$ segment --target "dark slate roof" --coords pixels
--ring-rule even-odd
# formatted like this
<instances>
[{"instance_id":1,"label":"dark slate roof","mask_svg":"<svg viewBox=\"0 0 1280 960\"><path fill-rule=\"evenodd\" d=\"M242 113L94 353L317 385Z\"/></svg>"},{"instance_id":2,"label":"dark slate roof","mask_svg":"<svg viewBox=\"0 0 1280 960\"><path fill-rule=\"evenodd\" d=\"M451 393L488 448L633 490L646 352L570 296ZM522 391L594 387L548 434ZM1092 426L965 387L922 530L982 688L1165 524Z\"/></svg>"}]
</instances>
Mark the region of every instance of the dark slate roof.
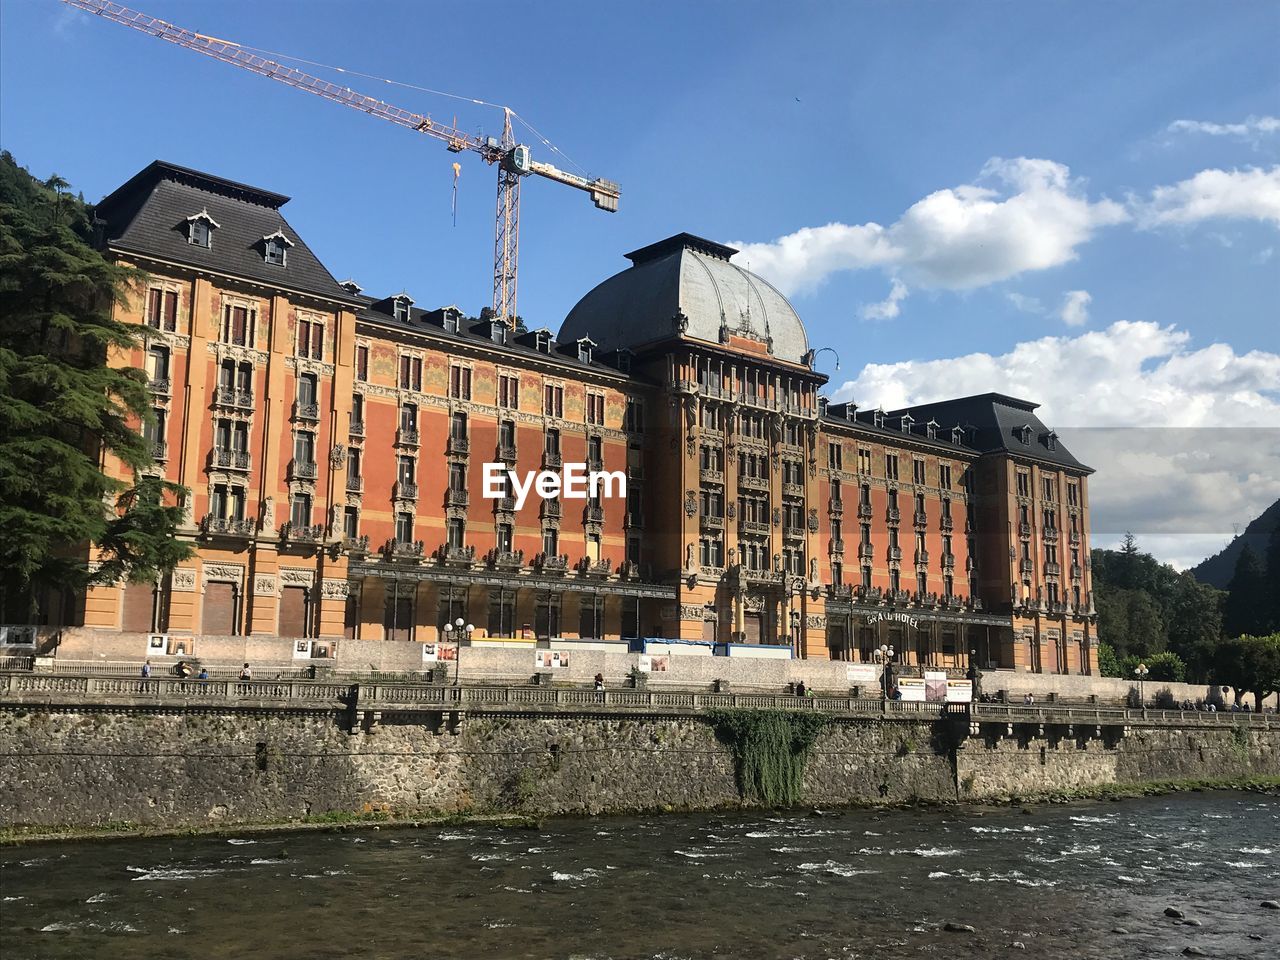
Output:
<instances>
[{"instance_id":1,"label":"dark slate roof","mask_svg":"<svg viewBox=\"0 0 1280 960\"><path fill-rule=\"evenodd\" d=\"M889 444L905 440L955 452L973 457L980 452L970 445L968 433L961 433L953 441L953 423L939 423L932 438L928 432L928 418L918 419L912 424L910 430L903 430L900 425L899 418L884 414L884 426L875 425L875 410L858 410L855 404L850 417L850 403L827 404L823 419L824 423L847 426L880 439Z\"/></svg>"},{"instance_id":2,"label":"dark slate roof","mask_svg":"<svg viewBox=\"0 0 1280 960\"><path fill-rule=\"evenodd\" d=\"M349 292L344 290L279 212L289 197L162 161L154 161L97 205L96 216L105 223L106 244L114 250L144 255L347 303L356 302ZM186 232L187 220L205 210L216 224L209 249L189 243ZM288 247L285 265L268 264L263 257L263 238L279 232L294 245Z\"/></svg>"},{"instance_id":3,"label":"dark slate roof","mask_svg":"<svg viewBox=\"0 0 1280 960\"><path fill-rule=\"evenodd\" d=\"M573 307L560 328L560 340L570 342L587 335L603 350L633 348L677 335L676 318L682 318L684 335L715 344L723 343L722 334L744 336L770 345L772 356L795 363L809 364L807 335L800 317L784 296L763 279L729 262L737 250L684 232L627 254L633 265L598 284Z\"/></svg>"},{"instance_id":4,"label":"dark slate roof","mask_svg":"<svg viewBox=\"0 0 1280 960\"><path fill-rule=\"evenodd\" d=\"M1039 404L998 393L986 393L968 397L917 405L886 413L886 422L893 423L906 412L915 418L917 426L931 418L937 420L946 429L955 422L971 430L967 441L981 453L1000 452L1033 459L1066 468L1091 473L1092 469L1076 459L1058 438L1050 445L1052 431L1034 413ZM1022 443L1023 427L1029 428L1030 443Z\"/></svg>"}]
</instances>

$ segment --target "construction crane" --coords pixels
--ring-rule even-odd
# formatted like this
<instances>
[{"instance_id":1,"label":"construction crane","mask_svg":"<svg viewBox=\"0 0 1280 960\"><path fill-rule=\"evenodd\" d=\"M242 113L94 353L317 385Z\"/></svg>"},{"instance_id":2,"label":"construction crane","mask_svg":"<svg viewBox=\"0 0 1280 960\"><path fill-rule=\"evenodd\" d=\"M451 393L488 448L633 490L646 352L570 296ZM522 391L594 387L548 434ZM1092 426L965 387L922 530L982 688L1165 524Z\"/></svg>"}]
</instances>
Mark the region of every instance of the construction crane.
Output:
<instances>
[{"instance_id":1,"label":"construction crane","mask_svg":"<svg viewBox=\"0 0 1280 960\"><path fill-rule=\"evenodd\" d=\"M516 142L512 128L512 111L505 107L502 138L478 137L416 113L329 82L251 52L235 42L203 35L106 0L61 0L66 4L220 61L247 70L443 141L451 152L471 151L498 168L494 264L493 313L515 327L517 293L520 183L530 173L587 192L597 208L614 213L618 208L620 192L617 182L580 176L533 159L528 146Z\"/></svg>"}]
</instances>

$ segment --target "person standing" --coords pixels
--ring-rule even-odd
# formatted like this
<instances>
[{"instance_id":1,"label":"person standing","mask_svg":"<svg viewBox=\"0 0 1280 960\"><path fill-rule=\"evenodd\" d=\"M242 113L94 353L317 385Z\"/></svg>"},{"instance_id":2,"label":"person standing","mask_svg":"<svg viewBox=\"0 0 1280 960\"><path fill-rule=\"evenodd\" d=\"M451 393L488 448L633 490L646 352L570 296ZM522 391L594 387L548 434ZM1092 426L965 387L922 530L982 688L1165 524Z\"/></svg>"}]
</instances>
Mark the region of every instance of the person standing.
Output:
<instances>
[{"instance_id":1,"label":"person standing","mask_svg":"<svg viewBox=\"0 0 1280 960\"><path fill-rule=\"evenodd\" d=\"M151 677L152 669L151 661L148 658L141 669L141 675L143 679L147 679Z\"/></svg>"},{"instance_id":2,"label":"person standing","mask_svg":"<svg viewBox=\"0 0 1280 960\"><path fill-rule=\"evenodd\" d=\"M252 681L252 671L249 663L245 662L237 678L241 681Z\"/></svg>"}]
</instances>

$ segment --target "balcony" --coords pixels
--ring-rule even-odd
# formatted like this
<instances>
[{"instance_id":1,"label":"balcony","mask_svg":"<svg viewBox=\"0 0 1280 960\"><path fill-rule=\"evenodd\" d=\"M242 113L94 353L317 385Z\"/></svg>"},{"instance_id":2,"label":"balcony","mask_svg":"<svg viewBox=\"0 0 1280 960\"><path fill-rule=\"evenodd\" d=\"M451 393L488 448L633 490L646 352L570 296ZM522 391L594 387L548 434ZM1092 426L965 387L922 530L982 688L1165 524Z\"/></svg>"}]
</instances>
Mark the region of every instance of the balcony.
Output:
<instances>
[{"instance_id":1,"label":"balcony","mask_svg":"<svg viewBox=\"0 0 1280 960\"><path fill-rule=\"evenodd\" d=\"M644 526L643 513L636 511L627 511L624 522L626 527L631 528L638 528Z\"/></svg>"},{"instance_id":2,"label":"balcony","mask_svg":"<svg viewBox=\"0 0 1280 960\"><path fill-rule=\"evenodd\" d=\"M700 518L700 524L703 529L722 529L724 525L724 518L720 516L704 514Z\"/></svg>"},{"instance_id":3,"label":"balcony","mask_svg":"<svg viewBox=\"0 0 1280 960\"><path fill-rule=\"evenodd\" d=\"M562 515L562 504L560 500L556 499L543 500L541 514L542 518L559 519Z\"/></svg>"},{"instance_id":4,"label":"balcony","mask_svg":"<svg viewBox=\"0 0 1280 960\"><path fill-rule=\"evenodd\" d=\"M782 485L782 494L788 497L803 498L805 490L803 484L784 482Z\"/></svg>"},{"instance_id":5,"label":"balcony","mask_svg":"<svg viewBox=\"0 0 1280 960\"><path fill-rule=\"evenodd\" d=\"M300 460L296 458L290 462L289 469L289 473L290 479L299 480L315 480L318 473L318 468L315 461Z\"/></svg>"},{"instance_id":6,"label":"balcony","mask_svg":"<svg viewBox=\"0 0 1280 960\"><path fill-rule=\"evenodd\" d=\"M453 455L469 455L469 438L458 436L449 436L447 446L447 453ZM416 431L414 433L416 439Z\"/></svg>"},{"instance_id":7,"label":"balcony","mask_svg":"<svg viewBox=\"0 0 1280 960\"><path fill-rule=\"evenodd\" d=\"M642 464L629 464L626 471L627 477L631 480L642 480L644 477L644 470Z\"/></svg>"},{"instance_id":8,"label":"balcony","mask_svg":"<svg viewBox=\"0 0 1280 960\"><path fill-rule=\"evenodd\" d=\"M586 576L603 577L607 577L612 571L612 561L609 559L602 559L594 561L587 557L583 557L578 563L576 568L578 573Z\"/></svg>"},{"instance_id":9,"label":"balcony","mask_svg":"<svg viewBox=\"0 0 1280 960\"><path fill-rule=\"evenodd\" d=\"M956 556L952 553L944 553L942 556L942 567L947 570L954 569L956 562Z\"/></svg>"},{"instance_id":10,"label":"balcony","mask_svg":"<svg viewBox=\"0 0 1280 960\"><path fill-rule=\"evenodd\" d=\"M902 548L892 546L888 548L888 559L891 561L901 561L902 557Z\"/></svg>"},{"instance_id":11,"label":"balcony","mask_svg":"<svg viewBox=\"0 0 1280 960\"><path fill-rule=\"evenodd\" d=\"M886 522L893 524L900 523L901 517L901 513L899 508L887 508L886 517Z\"/></svg>"},{"instance_id":12,"label":"balcony","mask_svg":"<svg viewBox=\"0 0 1280 960\"><path fill-rule=\"evenodd\" d=\"M830 584L827 588L828 600L847 601L852 599L854 590L853 586L849 584Z\"/></svg>"},{"instance_id":13,"label":"balcony","mask_svg":"<svg viewBox=\"0 0 1280 960\"><path fill-rule=\"evenodd\" d=\"M169 456L168 443L162 440L151 441L150 448L152 459L158 462L166 462Z\"/></svg>"},{"instance_id":14,"label":"balcony","mask_svg":"<svg viewBox=\"0 0 1280 960\"><path fill-rule=\"evenodd\" d=\"M890 589L885 593L885 597L888 603L895 605L904 605L910 602L910 592L902 589L894 590Z\"/></svg>"},{"instance_id":15,"label":"balcony","mask_svg":"<svg viewBox=\"0 0 1280 960\"><path fill-rule=\"evenodd\" d=\"M840 539L830 541L830 547L829 545L830 554L834 556L843 556L845 549L845 542L841 539Z\"/></svg>"},{"instance_id":16,"label":"balcony","mask_svg":"<svg viewBox=\"0 0 1280 960\"><path fill-rule=\"evenodd\" d=\"M1069 541L1072 546L1079 545L1081 541L1081 533L1077 530L1072 530L1069 535Z\"/></svg>"},{"instance_id":17,"label":"balcony","mask_svg":"<svg viewBox=\"0 0 1280 960\"><path fill-rule=\"evenodd\" d=\"M283 541L303 543L313 543L322 539L324 532L323 525L314 525L298 524L290 521L283 524L280 529L280 539Z\"/></svg>"},{"instance_id":18,"label":"balcony","mask_svg":"<svg viewBox=\"0 0 1280 960\"><path fill-rule=\"evenodd\" d=\"M351 420L349 427L349 436L354 437L363 438L365 435L365 424L363 420Z\"/></svg>"},{"instance_id":19,"label":"balcony","mask_svg":"<svg viewBox=\"0 0 1280 960\"><path fill-rule=\"evenodd\" d=\"M1066 615L1071 612L1068 604L1063 602L1052 602L1048 604L1048 613L1059 616Z\"/></svg>"},{"instance_id":20,"label":"balcony","mask_svg":"<svg viewBox=\"0 0 1280 960\"><path fill-rule=\"evenodd\" d=\"M781 570L775 571L764 569L744 569L742 571L743 578L750 582L768 585L782 584L785 580L785 575Z\"/></svg>"},{"instance_id":21,"label":"balcony","mask_svg":"<svg viewBox=\"0 0 1280 960\"><path fill-rule=\"evenodd\" d=\"M869 502L860 502L858 506L858 517L861 519L871 519L873 516L873 505Z\"/></svg>"},{"instance_id":22,"label":"balcony","mask_svg":"<svg viewBox=\"0 0 1280 960\"><path fill-rule=\"evenodd\" d=\"M211 514L205 516L200 523L200 527L203 533L208 536L221 536L241 538L248 538L254 535L256 525L255 521L248 519L239 519L220 517Z\"/></svg>"},{"instance_id":23,"label":"balcony","mask_svg":"<svg viewBox=\"0 0 1280 960\"><path fill-rule=\"evenodd\" d=\"M829 513L833 516L839 516L843 514L843 501L839 498L831 498L828 503Z\"/></svg>"},{"instance_id":24,"label":"balcony","mask_svg":"<svg viewBox=\"0 0 1280 960\"><path fill-rule=\"evenodd\" d=\"M930 560L928 551L923 549L919 549L915 551L914 558L915 564L921 566L927 566Z\"/></svg>"},{"instance_id":25,"label":"balcony","mask_svg":"<svg viewBox=\"0 0 1280 960\"><path fill-rule=\"evenodd\" d=\"M232 470L242 472L248 472L251 468L251 455L245 451L238 451L215 448L211 453L210 460L210 469Z\"/></svg>"},{"instance_id":26,"label":"balcony","mask_svg":"<svg viewBox=\"0 0 1280 960\"><path fill-rule=\"evenodd\" d=\"M770 534L770 525L766 522L747 520L742 520L739 524L741 532L745 534L766 535Z\"/></svg>"},{"instance_id":27,"label":"balcony","mask_svg":"<svg viewBox=\"0 0 1280 960\"><path fill-rule=\"evenodd\" d=\"M1024 523L1019 523L1019 536L1023 538L1029 538L1031 535L1031 527L1030 523Z\"/></svg>"},{"instance_id":28,"label":"balcony","mask_svg":"<svg viewBox=\"0 0 1280 960\"><path fill-rule=\"evenodd\" d=\"M558 451L544 451L542 461L544 469L559 469L562 465L562 454Z\"/></svg>"},{"instance_id":29,"label":"balcony","mask_svg":"<svg viewBox=\"0 0 1280 960\"><path fill-rule=\"evenodd\" d=\"M369 536L367 535L357 537L348 536L343 539L342 544L345 551L354 556L360 556L368 554Z\"/></svg>"},{"instance_id":30,"label":"balcony","mask_svg":"<svg viewBox=\"0 0 1280 960\"><path fill-rule=\"evenodd\" d=\"M861 560L870 560L874 559L874 548L872 543L868 542L861 542L858 546L857 556Z\"/></svg>"},{"instance_id":31,"label":"balcony","mask_svg":"<svg viewBox=\"0 0 1280 960\"><path fill-rule=\"evenodd\" d=\"M724 479L724 475L723 471L704 467L700 469L699 474L700 481L706 483L723 483Z\"/></svg>"},{"instance_id":32,"label":"balcony","mask_svg":"<svg viewBox=\"0 0 1280 960\"><path fill-rule=\"evenodd\" d=\"M584 508L583 520L587 523L601 523L604 519L604 510L603 506L589 505Z\"/></svg>"},{"instance_id":33,"label":"balcony","mask_svg":"<svg viewBox=\"0 0 1280 960\"><path fill-rule=\"evenodd\" d=\"M445 507L459 507L466 508L469 504L469 494L467 490L450 488L445 491Z\"/></svg>"},{"instance_id":34,"label":"balcony","mask_svg":"<svg viewBox=\"0 0 1280 960\"><path fill-rule=\"evenodd\" d=\"M495 512L511 513L515 511L516 507L516 500L512 497L495 498L494 507Z\"/></svg>"},{"instance_id":35,"label":"balcony","mask_svg":"<svg viewBox=\"0 0 1280 960\"><path fill-rule=\"evenodd\" d=\"M878 587L871 587L863 585L858 585L855 589L856 596L863 601L871 603L879 603L884 597L884 591Z\"/></svg>"},{"instance_id":36,"label":"balcony","mask_svg":"<svg viewBox=\"0 0 1280 960\"><path fill-rule=\"evenodd\" d=\"M362 492L363 486L363 478L358 475L348 474L346 478L346 491L352 493L358 493Z\"/></svg>"},{"instance_id":37,"label":"balcony","mask_svg":"<svg viewBox=\"0 0 1280 960\"><path fill-rule=\"evenodd\" d=\"M420 441L420 434L417 429L405 427L401 427L397 429L396 438L396 444L405 447L415 447L419 445Z\"/></svg>"},{"instance_id":38,"label":"balcony","mask_svg":"<svg viewBox=\"0 0 1280 960\"><path fill-rule=\"evenodd\" d=\"M1070 577L1074 580L1080 580L1082 577L1082 566L1075 564L1070 567Z\"/></svg>"},{"instance_id":39,"label":"balcony","mask_svg":"<svg viewBox=\"0 0 1280 960\"><path fill-rule=\"evenodd\" d=\"M254 405L254 398L251 390L237 388L233 386L219 385L214 388L213 399L213 406L236 409L252 409Z\"/></svg>"},{"instance_id":40,"label":"balcony","mask_svg":"<svg viewBox=\"0 0 1280 960\"><path fill-rule=\"evenodd\" d=\"M940 529L944 532L951 532L954 528L954 519L950 516L944 516L940 518Z\"/></svg>"},{"instance_id":41,"label":"balcony","mask_svg":"<svg viewBox=\"0 0 1280 960\"><path fill-rule=\"evenodd\" d=\"M393 499L402 500L416 500L418 497L418 484L408 481L398 481L394 484L393 493Z\"/></svg>"},{"instance_id":42,"label":"balcony","mask_svg":"<svg viewBox=\"0 0 1280 960\"><path fill-rule=\"evenodd\" d=\"M805 535L805 528L802 526L785 525L783 529L784 539L791 540L803 540Z\"/></svg>"},{"instance_id":43,"label":"balcony","mask_svg":"<svg viewBox=\"0 0 1280 960\"><path fill-rule=\"evenodd\" d=\"M1042 532L1042 538L1045 543L1057 543L1059 539L1059 534L1057 528L1045 528Z\"/></svg>"},{"instance_id":44,"label":"balcony","mask_svg":"<svg viewBox=\"0 0 1280 960\"><path fill-rule=\"evenodd\" d=\"M1046 576L1061 576L1061 565L1056 562L1046 562L1044 565L1044 572Z\"/></svg>"},{"instance_id":45,"label":"balcony","mask_svg":"<svg viewBox=\"0 0 1280 960\"><path fill-rule=\"evenodd\" d=\"M148 380L147 389L151 392L160 395L167 396L171 395L171 380L167 377L154 377Z\"/></svg>"},{"instance_id":46,"label":"balcony","mask_svg":"<svg viewBox=\"0 0 1280 960\"><path fill-rule=\"evenodd\" d=\"M918 528L926 527L928 522L928 517L926 511L915 511L913 518L914 526Z\"/></svg>"},{"instance_id":47,"label":"balcony","mask_svg":"<svg viewBox=\"0 0 1280 960\"><path fill-rule=\"evenodd\" d=\"M641 576L641 569L640 564L634 561L626 560L621 564L618 572L621 579L639 579Z\"/></svg>"},{"instance_id":48,"label":"balcony","mask_svg":"<svg viewBox=\"0 0 1280 960\"><path fill-rule=\"evenodd\" d=\"M544 574L564 574L568 568L568 556L544 553L538 553L533 560L534 568Z\"/></svg>"},{"instance_id":49,"label":"balcony","mask_svg":"<svg viewBox=\"0 0 1280 960\"><path fill-rule=\"evenodd\" d=\"M300 401L296 401L293 405L293 420L304 421L318 422L319 418L319 405L316 403L309 403Z\"/></svg>"},{"instance_id":50,"label":"balcony","mask_svg":"<svg viewBox=\"0 0 1280 960\"><path fill-rule=\"evenodd\" d=\"M517 450L515 444L499 444L497 448L497 460L506 463L514 463L517 459Z\"/></svg>"},{"instance_id":51,"label":"balcony","mask_svg":"<svg viewBox=\"0 0 1280 960\"><path fill-rule=\"evenodd\" d=\"M486 557L486 562L491 568L501 570L518 570L524 566L524 550L502 550L495 548L489 551Z\"/></svg>"},{"instance_id":52,"label":"balcony","mask_svg":"<svg viewBox=\"0 0 1280 960\"><path fill-rule=\"evenodd\" d=\"M757 477L746 475L740 475L738 479L738 484L740 489L756 490L767 492L770 486L770 482L768 477Z\"/></svg>"},{"instance_id":53,"label":"balcony","mask_svg":"<svg viewBox=\"0 0 1280 960\"><path fill-rule=\"evenodd\" d=\"M421 540L414 541L400 540L392 538L385 542L382 551L385 559L389 561L418 562L424 557L424 546Z\"/></svg>"},{"instance_id":54,"label":"balcony","mask_svg":"<svg viewBox=\"0 0 1280 960\"><path fill-rule=\"evenodd\" d=\"M1020 563L1020 572L1025 575L1029 575L1033 573L1033 561L1029 559L1023 559Z\"/></svg>"},{"instance_id":55,"label":"balcony","mask_svg":"<svg viewBox=\"0 0 1280 960\"><path fill-rule=\"evenodd\" d=\"M465 568L473 566L475 562L475 549L473 545L461 546L452 546L445 544L439 548L436 555L438 560L444 565Z\"/></svg>"},{"instance_id":56,"label":"balcony","mask_svg":"<svg viewBox=\"0 0 1280 960\"><path fill-rule=\"evenodd\" d=\"M586 464L588 472L602 472L604 469L604 463L602 458L598 457L588 457Z\"/></svg>"}]
</instances>

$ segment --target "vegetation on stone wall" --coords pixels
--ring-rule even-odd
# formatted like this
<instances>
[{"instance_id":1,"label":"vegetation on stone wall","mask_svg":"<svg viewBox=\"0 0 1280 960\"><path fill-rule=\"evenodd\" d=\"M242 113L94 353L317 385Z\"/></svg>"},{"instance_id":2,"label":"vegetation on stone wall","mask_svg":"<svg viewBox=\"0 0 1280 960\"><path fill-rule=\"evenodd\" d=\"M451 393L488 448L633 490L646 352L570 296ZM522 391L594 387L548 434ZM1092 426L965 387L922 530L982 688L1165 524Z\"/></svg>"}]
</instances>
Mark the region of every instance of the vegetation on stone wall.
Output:
<instances>
[{"instance_id":1,"label":"vegetation on stone wall","mask_svg":"<svg viewBox=\"0 0 1280 960\"><path fill-rule=\"evenodd\" d=\"M172 536L183 514L177 503L183 489L142 473L152 462L151 451L138 426L153 414L143 371L108 367L107 355L138 345L139 329L114 318L113 309L142 279L137 270L110 262L93 246L93 210L68 191L66 182L55 176L43 182L31 176L6 152L0 155L0 530L0 622L45 622L38 601L52 590L81 591L88 585L128 578L144 582L171 569L191 551ZM137 474L132 484L107 478L102 468L103 449ZM99 565L90 571L82 547L87 542L99 547Z\"/></svg>"},{"instance_id":2,"label":"vegetation on stone wall","mask_svg":"<svg viewBox=\"0 0 1280 960\"><path fill-rule=\"evenodd\" d=\"M821 714L789 711L732 709L710 711L709 719L718 737L728 744L733 755L739 791L744 797L769 807L789 807L799 803L804 772L811 749L819 734L830 720Z\"/></svg>"}]
</instances>

